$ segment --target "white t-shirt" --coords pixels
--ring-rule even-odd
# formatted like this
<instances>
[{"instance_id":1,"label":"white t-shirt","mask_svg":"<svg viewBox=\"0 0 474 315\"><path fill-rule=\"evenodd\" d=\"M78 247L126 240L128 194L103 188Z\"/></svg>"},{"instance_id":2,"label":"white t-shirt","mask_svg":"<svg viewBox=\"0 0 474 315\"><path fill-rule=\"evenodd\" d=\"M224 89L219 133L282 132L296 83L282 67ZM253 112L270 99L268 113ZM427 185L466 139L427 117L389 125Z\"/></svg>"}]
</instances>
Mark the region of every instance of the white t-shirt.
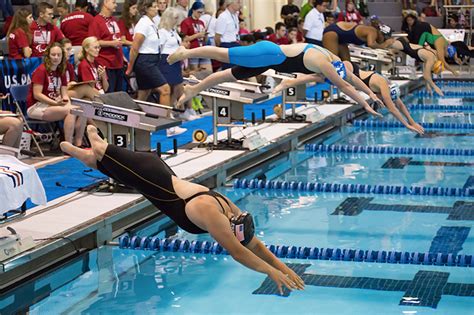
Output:
<instances>
[{"instance_id":1,"label":"white t-shirt","mask_svg":"<svg viewBox=\"0 0 474 315\"><path fill-rule=\"evenodd\" d=\"M234 15L227 9L219 15L216 22L215 33L221 35L221 42L227 43L234 42L239 40L238 32L239 34L239 26L238 11Z\"/></svg>"},{"instance_id":2,"label":"white t-shirt","mask_svg":"<svg viewBox=\"0 0 474 315\"><path fill-rule=\"evenodd\" d=\"M217 20L215 17L209 14L205 14L200 17L200 20L204 22L205 27L208 33L208 37L214 37L215 35L216 22Z\"/></svg>"},{"instance_id":3,"label":"white t-shirt","mask_svg":"<svg viewBox=\"0 0 474 315\"><path fill-rule=\"evenodd\" d=\"M156 15L153 19L153 21L157 27L158 27L161 20L161 19L160 15Z\"/></svg>"},{"instance_id":4,"label":"white t-shirt","mask_svg":"<svg viewBox=\"0 0 474 315\"><path fill-rule=\"evenodd\" d=\"M324 28L324 14L320 12L315 8L314 8L306 15L303 28L307 30L306 37L315 40L323 41L322 40Z\"/></svg>"},{"instance_id":5,"label":"white t-shirt","mask_svg":"<svg viewBox=\"0 0 474 315\"><path fill-rule=\"evenodd\" d=\"M176 30L173 30L169 31L165 29L159 29L159 30L161 53L169 55L175 52L181 44L181 39L179 35Z\"/></svg>"},{"instance_id":6,"label":"white t-shirt","mask_svg":"<svg viewBox=\"0 0 474 315\"><path fill-rule=\"evenodd\" d=\"M147 16L143 16L138 22L135 27L135 33L134 38L138 34L142 34L145 38L139 50L139 54L159 54L160 39L158 36L158 31L157 27L151 19Z\"/></svg>"}]
</instances>

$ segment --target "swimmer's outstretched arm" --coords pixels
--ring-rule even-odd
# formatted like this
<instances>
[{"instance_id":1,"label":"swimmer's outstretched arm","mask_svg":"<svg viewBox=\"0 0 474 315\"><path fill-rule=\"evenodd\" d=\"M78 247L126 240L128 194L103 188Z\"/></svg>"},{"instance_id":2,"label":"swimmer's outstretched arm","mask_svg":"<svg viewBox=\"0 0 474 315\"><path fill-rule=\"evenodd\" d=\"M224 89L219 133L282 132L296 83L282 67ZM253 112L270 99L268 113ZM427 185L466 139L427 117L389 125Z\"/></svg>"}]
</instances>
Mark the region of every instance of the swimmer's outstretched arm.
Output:
<instances>
[{"instance_id":1,"label":"swimmer's outstretched arm","mask_svg":"<svg viewBox=\"0 0 474 315\"><path fill-rule=\"evenodd\" d=\"M359 104L364 107L367 112L375 116L384 117L379 113L378 113L370 107L370 106L360 94L347 82L340 78L336 71L334 69L332 65L328 62L323 62L319 67L320 70L325 77L329 80L343 92Z\"/></svg>"},{"instance_id":2,"label":"swimmer's outstretched arm","mask_svg":"<svg viewBox=\"0 0 474 315\"><path fill-rule=\"evenodd\" d=\"M390 89L388 85L383 77L379 77L379 78L376 79L380 80L379 86L379 87L382 97L383 100L391 114L398 120L408 129L417 133L422 134L423 134L423 131L410 125L405 119L393 102L391 98L390 91ZM383 79L383 83L381 81L382 81Z\"/></svg>"},{"instance_id":3,"label":"swimmer's outstretched arm","mask_svg":"<svg viewBox=\"0 0 474 315\"><path fill-rule=\"evenodd\" d=\"M356 89L363 92L369 96L372 100L378 103L382 106L386 106L385 105L367 85L359 78L355 75L354 76L352 66L349 69L346 64L346 69L348 69L347 74L347 81L351 83Z\"/></svg>"},{"instance_id":4,"label":"swimmer's outstretched arm","mask_svg":"<svg viewBox=\"0 0 474 315\"><path fill-rule=\"evenodd\" d=\"M395 103L399 109L401 111L408 121L409 124L416 129L418 133L423 134L424 134L425 131L423 127L415 121L414 120L405 104L403 102L400 98L397 98L396 102L395 100Z\"/></svg>"},{"instance_id":5,"label":"swimmer's outstretched arm","mask_svg":"<svg viewBox=\"0 0 474 315\"><path fill-rule=\"evenodd\" d=\"M214 204L212 200L208 201L204 201L198 206L192 206L186 207L186 214L192 222L202 229L208 231L213 238L223 247L227 250L232 257L238 262L247 267L258 272L266 274L276 283L281 294L283 294L283 285L290 290L297 289L303 289L304 285L302 280L295 273L290 271L270 259L267 261L261 258L248 248L244 246L237 240L230 227L228 218L222 214L218 207ZM257 246L260 241L254 237L248 245ZM274 266L275 265L282 268L284 272Z\"/></svg>"},{"instance_id":6,"label":"swimmer's outstretched arm","mask_svg":"<svg viewBox=\"0 0 474 315\"><path fill-rule=\"evenodd\" d=\"M280 92L290 87L291 87L312 82L321 83L325 82L324 81L324 80L320 75L316 74L303 74L305 75L300 75L299 74L297 78L283 80L274 88L273 93L275 94Z\"/></svg>"}]
</instances>

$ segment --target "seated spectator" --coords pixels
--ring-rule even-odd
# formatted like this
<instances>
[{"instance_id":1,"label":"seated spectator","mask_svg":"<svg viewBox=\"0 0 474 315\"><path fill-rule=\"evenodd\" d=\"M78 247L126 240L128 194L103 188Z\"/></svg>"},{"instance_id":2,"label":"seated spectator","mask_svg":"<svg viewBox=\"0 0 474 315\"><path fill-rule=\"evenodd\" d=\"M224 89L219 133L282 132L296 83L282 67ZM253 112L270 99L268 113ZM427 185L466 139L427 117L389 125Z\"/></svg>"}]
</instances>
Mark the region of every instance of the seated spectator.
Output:
<instances>
[{"instance_id":1,"label":"seated spectator","mask_svg":"<svg viewBox=\"0 0 474 315\"><path fill-rule=\"evenodd\" d=\"M360 13L359 12L356 8L354 2L350 0L346 2L346 9L338 14L338 22L344 21L347 22L352 22L358 24L363 24L364 20Z\"/></svg>"},{"instance_id":2,"label":"seated spectator","mask_svg":"<svg viewBox=\"0 0 474 315\"><path fill-rule=\"evenodd\" d=\"M299 19L298 22L297 29L298 33L297 35L297 39L299 43L304 42L305 42L304 35L305 32L304 27L304 19Z\"/></svg>"},{"instance_id":3,"label":"seated spectator","mask_svg":"<svg viewBox=\"0 0 474 315\"><path fill-rule=\"evenodd\" d=\"M33 22L33 18L31 12L26 9L22 8L17 10L14 17L7 34L7 42L9 53L9 58L16 59L28 58L32 55L32 50L30 47L31 39L31 35L30 26Z\"/></svg>"},{"instance_id":4,"label":"seated spectator","mask_svg":"<svg viewBox=\"0 0 474 315\"><path fill-rule=\"evenodd\" d=\"M56 27L60 28L62 20L69 14L69 6L67 2L63 1L58 1L56 8L58 15L54 20L53 23Z\"/></svg>"},{"instance_id":5,"label":"seated spectator","mask_svg":"<svg viewBox=\"0 0 474 315\"><path fill-rule=\"evenodd\" d=\"M27 99L27 113L30 118L40 120L54 122L52 121L64 120L64 131L65 139L77 146L81 146L85 125L85 119L71 114L70 110L74 108L71 104L67 92L66 63L66 55L60 43L54 43L45 50L44 62L33 72L31 79L31 84Z\"/></svg>"},{"instance_id":6,"label":"seated spectator","mask_svg":"<svg viewBox=\"0 0 474 315\"><path fill-rule=\"evenodd\" d=\"M70 40L65 38L60 42L66 55L66 72L67 86L68 96L79 99L86 99L93 100L96 95L98 94L91 85L78 84L78 80L76 74L74 65L71 63L69 61L74 54L72 44Z\"/></svg>"},{"instance_id":7,"label":"seated spectator","mask_svg":"<svg viewBox=\"0 0 474 315\"><path fill-rule=\"evenodd\" d=\"M104 67L98 64L95 59L99 54L100 49L100 45L96 37L87 37L82 44L82 50L79 57L80 62L78 66L78 82L95 81L93 84L94 89L96 90L98 94L103 94L108 88L108 82L106 72Z\"/></svg>"},{"instance_id":8,"label":"seated spectator","mask_svg":"<svg viewBox=\"0 0 474 315\"><path fill-rule=\"evenodd\" d=\"M205 8L203 3L199 2L194 2L191 8L191 16L182 21L181 26L181 33L185 36L183 41L188 41L190 44L190 49L205 46L207 42L207 38L205 24L200 18L204 12ZM189 61L189 70L192 72L204 70L212 74L212 67L210 59L202 58L190 58Z\"/></svg>"},{"instance_id":9,"label":"seated spectator","mask_svg":"<svg viewBox=\"0 0 474 315\"><path fill-rule=\"evenodd\" d=\"M325 21L325 27L326 27L335 23L336 23L336 20L334 15L330 12L326 12L324 13Z\"/></svg>"},{"instance_id":10,"label":"seated spectator","mask_svg":"<svg viewBox=\"0 0 474 315\"><path fill-rule=\"evenodd\" d=\"M7 117L13 114L12 112L0 110L0 135L4 135L1 144L10 147L19 148L23 129L23 123L19 118L15 117ZM0 99L2 100L8 97L6 95L0 94Z\"/></svg>"},{"instance_id":11,"label":"seated spectator","mask_svg":"<svg viewBox=\"0 0 474 315\"><path fill-rule=\"evenodd\" d=\"M132 46L133 42L134 29L139 19L138 8L137 0L129 0L125 1L121 17L118 22L119 27L122 35L121 37L123 44L127 46Z\"/></svg>"},{"instance_id":12,"label":"seated spectator","mask_svg":"<svg viewBox=\"0 0 474 315\"><path fill-rule=\"evenodd\" d=\"M288 34L287 36L289 44L294 44L298 43L298 31L296 27L295 27L288 29Z\"/></svg>"},{"instance_id":13,"label":"seated spectator","mask_svg":"<svg viewBox=\"0 0 474 315\"><path fill-rule=\"evenodd\" d=\"M300 11L298 6L293 4L293 0L288 0L287 4L282 6L281 10L280 15L285 24L287 28L296 27Z\"/></svg>"},{"instance_id":14,"label":"seated spectator","mask_svg":"<svg viewBox=\"0 0 474 315\"><path fill-rule=\"evenodd\" d=\"M448 23L447 28L452 29L460 29L462 28L461 24L458 23L459 20L457 16L455 15L450 15L448 19Z\"/></svg>"},{"instance_id":15,"label":"seated spectator","mask_svg":"<svg viewBox=\"0 0 474 315\"><path fill-rule=\"evenodd\" d=\"M71 13L62 19L60 28L66 38L70 39L72 43L76 56L80 52L82 43L84 39L88 36L88 29L94 18L91 14L87 13L88 4L88 0L76 0L75 6L75 10Z\"/></svg>"},{"instance_id":16,"label":"seated spectator","mask_svg":"<svg viewBox=\"0 0 474 315\"><path fill-rule=\"evenodd\" d=\"M52 24L53 16L53 6L45 2L41 2L38 7L39 16L37 20L30 24L30 28L32 35L32 41L31 45L32 51L32 57L42 57L44 53L48 46L55 42L58 42L64 38L64 36L61 31L57 27Z\"/></svg>"},{"instance_id":17,"label":"seated spectator","mask_svg":"<svg viewBox=\"0 0 474 315\"><path fill-rule=\"evenodd\" d=\"M250 34L250 32L247 28L245 20L240 20L239 23L239 35L245 35Z\"/></svg>"},{"instance_id":18,"label":"seated spectator","mask_svg":"<svg viewBox=\"0 0 474 315\"><path fill-rule=\"evenodd\" d=\"M286 35L286 27L284 23L282 22L277 22L275 26L275 33L268 36L268 40L273 42L279 45L284 45L289 44L289 41Z\"/></svg>"}]
</instances>

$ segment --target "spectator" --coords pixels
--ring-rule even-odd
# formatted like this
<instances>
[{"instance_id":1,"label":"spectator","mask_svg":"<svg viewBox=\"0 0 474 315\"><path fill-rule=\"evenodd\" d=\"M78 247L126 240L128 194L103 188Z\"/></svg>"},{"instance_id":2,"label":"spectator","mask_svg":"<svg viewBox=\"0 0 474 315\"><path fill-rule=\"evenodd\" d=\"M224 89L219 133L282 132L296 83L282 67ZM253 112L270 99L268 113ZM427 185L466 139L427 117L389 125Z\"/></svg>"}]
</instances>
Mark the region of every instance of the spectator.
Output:
<instances>
[{"instance_id":1,"label":"spectator","mask_svg":"<svg viewBox=\"0 0 474 315\"><path fill-rule=\"evenodd\" d=\"M216 31L215 40L216 46L227 48L235 47L241 45L238 43L239 39L238 31L239 33L239 23L238 12L241 7L240 0L228 0L225 2L227 5L225 11L218 16L216 23ZM222 67L223 70L231 67L233 65L224 63L223 62Z\"/></svg>"},{"instance_id":2,"label":"spectator","mask_svg":"<svg viewBox=\"0 0 474 315\"><path fill-rule=\"evenodd\" d=\"M298 31L296 27L295 27L288 29L288 40L289 44L294 44L298 43Z\"/></svg>"},{"instance_id":3,"label":"spectator","mask_svg":"<svg viewBox=\"0 0 474 315\"><path fill-rule=\"evenodd\" d=\"M314 0L308 0L307 3L302 6L300 13L300 18L304 20L305 19L307 14L313 9L314 4Z\"/></svg>"},{"instance_id":4,"label":"spectator","mask_svg":"<svg viewBox=\"0 0 474 315\"><path fill-rule=\"evenodd\" d=\"M27 100L27 113L30 118L47 121L53 121L64 120L64 130L65 140L72 143L77 146L81 146L85 125L85 121L82 117L77 117L71 114L70 110L74 108L71 104L67 93L66 64L66 56L61 45L56 42L50 45L46 50L44 56L44 61L33 73L31 79L31 84Z\"/></svg>"},{"instance_id":5,"label":"spectator","mask_svg":"<svg viewBox=\"0 0 474 315\"><path fill-rule=\"evenodd\" d=\"M67 81L67 92L69 97L80 99L86 99L93 100L98 93L94 90L92 86L79 84L75 70L74 65L68 61L66 63L66 70L65 74ZM66 60L70 60L74 53L72 44L70 40L66 38L60 41L66 56Z\"/></svg>"},{"instance_id":6,"label":"spectator","mask_svg":"<svg viewBox=\"0 0 474 315\"><path fill-rule=\"evenodd\" d=\"M158 13L153 20L156 26L158 26L162 15L167 8L168 6L168 0L157 0L158 9Z\"/></svg>"},{"instance_id":7,"label":"spectator","mask_svg":"<svg viewBox=\"0 0 474 315\"><path fill-rule=\"evenodd\" d=\"M2 145L17 148L19 148L23 129L23 125L22 121L18 118L13 116L13 112L5 111L0 110L0 135L3 135ZM4 100L7 96L0 94L0 100Z\"/></svg>"},{"instance_id":8,"label":"spectator","mask_svg":"<svg viewBox=\"0 0 474 315\"><path fill-rule=\"evenodd\" d=\"M176 51L181 46L181 39L176 29L179 18L179 11L175 8L168 8L164 13L160 22L159 29L160 43L161 51L160 70L162 73L171 89L171 104L175 105L183 93L183 79L181 67L181 63L180 62L170 65L167 61L167 57ZM180 115L181 118L187 120L193 120L197 118L188 108L184 113Z\"/></svg>"},{"instance_id":9,"label":"spectator","mask_svg":"<svg viewBox=\"0 0 474 315\"><path fill-rule=\"evenodd\" d=\"M106 92L122 91L124 78L123 71L123 58L121 33L116 20L112 15L115 11L117 6L116 0L104 0L102 3L100 14L95 16L89 30L89 36L96 36L101 46L100 54L97 58L97 62L102 66L106 67L107 75L109 82L109 88Z\"/></svg>"},{"instance_id":10,"label":"spectator","mask_svg":"<svg viewBox=\"0 0 474 315\"><path fill-rule=\"evenodd\" d=\"M60 28L62 20L69 14L69 6L67 2L63 1L58 1L56 8L58 15L54 20L53 23L56 27Z\"/></svg>"},{"instance_id":11,"label":"spectator","mask_svg":"<svg viewBox=\"0 0 474 315\"><path fill-rule=\"evenodd\" d=\"M31 35L30 26L33 22L33 18L31 13L28 9L21 8L15 13L14 17L7 34L7 42L9 53L9 58L16 59L29 58L33 52L30 47L31 39Z\"/></svg>"},{"instance_id":12,"label":"spectator","mask_svg":"<svg viewBox=\"0 0 474 315\"><path fill-rule=\"evenodd\" d=\"M338 18L338 22L343 21L348 22L352 22L358 24L363 24L363 18L359 12L356 8L354 2L351 0L347 0L345 10L339 13Z\"/></svg>"},{"instance_id":13,"label":"spectator","mask_svg":"<svg viewBox=\"0 0 474 315\"><path fill-rule=\"evenodd\" d=\"M336 23L336 20L334 15L330 12L326 12L324 13L325 19L325 27L326 27L335 23Z\"/></svg>"},{"instance_id":14,"label":"spectator","mask_svg":"<svg viewBox=\"0 0 474 315\"><path fill-rule=\"evenodd\" d=\"M315 7L308 13L305 19L303 28L305 32L305 41L308 43L314 44L322 47L322 41L325 24L324 12L327 10L328 0L315 0L314 3Z\"/></svg>"},{"instance_id":15,"label":"spectator","mask_svg":"<svg viewBox=\"0 0 474 315\"><path fill-rule=\"evenodd\" d=\"M192 13L190 17L186 18L181 24L181 33L185 36L183 41L188 41L190 44L190 49L192 49L206 45L207 40L205 24L200 18L204 12L205 8L203 2L194 2L191 8ZM212 72L211 60L206 58L190 58L189 61L189 65L190 71L195 71L204 70L210 73Z\"/></svg>"},{"instance_id":16,"label":"spectator","mask_svg":"<svg viewBox=\"0 0 474 315\"><path fill-rule=\"evenodd\" d=\"M448 19L448 23L447 28L454 29L461 29L462 27L458 22L458 17L455 15L450 15Z\"/></svg>"},{"instance_id":17,"label":"spectator","mask_svg":"<svg viewBox=\"0 0 474 315\"><path fill-rule=\"evenodd\" d=\"M239 23L239 36L244 35L250 34L250 32L247 28L245 20L240 20Z\"/></svg>"},{"instance_id":18,"label":"spectator","mask_svg":"<svg viewBox=\"0 0 474 315\"><path fill-rule=\"evenodd\" d=\"M32 35L32 42L31 46L32 50L32 57L42 57L47 47L51 44L59 41L65 37L57 27L52 24L53 14L53 6L45 2L41 2L38 6L39 16L37 20L30 24L30 28Z\"/></svg>"},{"instance_id":19,"label":"spectator","mask_svg":"<svg viewBox=\"0 0 474 315\"><path fill-rule=\"evenodd\" d=\"M297 38L298 42L302 42L306 41L304 39L304 19L299 19L298 22L297 31L298 29Z\"/></svg>"},{"instance_id":20,"label":"spectator","mask_svg":"<svg viewBox=\"0 0 474 315\"><path fill-rule=\"evenodd\" d=\"M300 12L299 7L293 4L294 0L288 0L288 2L286 5L282 6L281 10L280 15L285 24L288 29L291 27L296 27L297 25L299 14Z\"/></svg>"},{"instance_id":21,"label":"spectator","mask_svg":"<svg viewBox=\"0 0 474 315\"><path fill-rule=\"evenodd\" d=\"M83 41L88 35L88 29L92 22L94 18L91 14L87 13L88 4L88 0L76 0L75 6L75 10L65 17L61 22L61 30L66 38L70 39L72 43L75 52L79 53Z\"/></svg>"},{"instance_id":22,"label":"spectator","mask_svg":"<svg viewBox=\"0 0 474 315\"><path fill-rule=\"evenodd\" d=\"M11 0L0 0L0 10L2 11L2 15L5 22L5 19L14 15L14 12Z\"/></svg>"},{"instance_id":23,"label":"spectator","mask_svg":"<svg viewBox=\"0 0 474 315\"><path fill-rule=\"evenodd\" d=\"M134 28L138 21L139 20L137 0L129 0L124 2L124 5L121 17L118 23L121 33L121 37L123 44L127 46L131 46L133 42Z\"/></svg>"},{"instance_id":24,"label":"spectator","mask_svg":"<svg viewBox=\"0 0 474 315\"><path fill-rule=\"evenodd\" d=\"M189 0L177 0L175 8L177 9L178 15L178 26L180 25L182 21L188 17L188 12Z\"/></svg>"},{"instance_id":25,"label":"spectator","mask_svg":"<svg viewBox=\"0 0 474 315\"><path fill-rule=\"evenodd\" d=\"M287 36L287 32L285 24L282 22L277 22L275 26L275 33L268 36L268 40L273 42L279 45L285 45L289 44L289 41Z\"/></svg>"},{"instance_id":26,"label":"spectator","mask_svg":"<svg viewBox=\"0 0 474 315\"><path fill-rule=\"evenodd\" d=\"M100 45L96 37L87 37L83 42L82 46L82 50L79 57L80 61L78 68L78 82L95 81L94 87L98 94L103 94L108 88L108 83L107 76L105 68L97 63L96 58L98 57L100 49Z\"/></svg>"},{"instance_id":27,"label":"spectator","mask_svg":"<svg viewBox=\"0 0 474 315\"><path fill-rule=\"evenodd\" d=\"M216 16L215 14L216 20L220 15L220 14L224 12L226 10L227 6L227 0L219 0L218 7L216 11Z\"/></svg>"}]
</instances>

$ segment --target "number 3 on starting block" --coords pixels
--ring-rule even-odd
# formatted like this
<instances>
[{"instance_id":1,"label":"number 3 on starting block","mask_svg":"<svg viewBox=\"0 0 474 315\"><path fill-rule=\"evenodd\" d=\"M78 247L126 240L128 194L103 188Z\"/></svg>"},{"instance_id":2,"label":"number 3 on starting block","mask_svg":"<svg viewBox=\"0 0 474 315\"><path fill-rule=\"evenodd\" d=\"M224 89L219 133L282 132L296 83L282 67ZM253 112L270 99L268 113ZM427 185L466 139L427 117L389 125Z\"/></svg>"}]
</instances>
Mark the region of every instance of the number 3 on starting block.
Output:
<instances>
[{"instance_id":1,"label":"number 3 on starting block","mask_svg":"<svg viewBox=\"0 0 474 315\"><path fill-rule=\"evenodd\" d=\"M113 136L113 140L114 144L115 145L119 147L126 148L127 146L127 138L125 134L117 134Z\"/></svg>"}]
</instances>

